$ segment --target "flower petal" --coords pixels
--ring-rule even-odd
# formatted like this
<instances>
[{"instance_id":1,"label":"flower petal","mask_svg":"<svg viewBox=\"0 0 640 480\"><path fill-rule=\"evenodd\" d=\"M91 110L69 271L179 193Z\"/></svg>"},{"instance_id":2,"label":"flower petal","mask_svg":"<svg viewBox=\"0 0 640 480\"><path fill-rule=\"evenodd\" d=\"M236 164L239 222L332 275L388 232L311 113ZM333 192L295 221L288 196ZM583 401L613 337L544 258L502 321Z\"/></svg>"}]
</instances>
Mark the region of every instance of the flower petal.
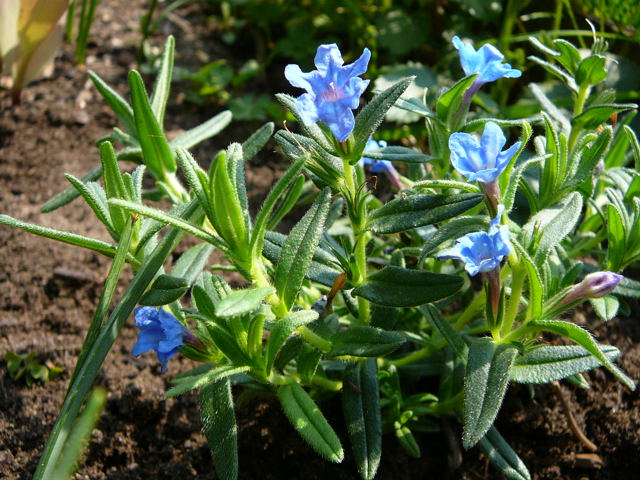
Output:
<instances>
[{"instance_id":1,"label":"flower petal","mask_svg":"<svg viewBox=\"0 0 640 480\"><path fill-rule=\"evenodd\" d=\"M347 84L352 78L365 73L367 70L368 64L370 60L371 54L370 50L367 48L365 48L361 56L357 60L352 63L340 68L337 79L340 86Z\"/></svg>"},{"instance_id":2,"label":"flower petal","mask_svg":"<svg viewBox=\"0 0 640 480\"><path fill-rule=\"evenodd\" d=\"M324 73L342 66L344 62L337 44L324 44L319 46L314 60L314 64L319 72Z\"/></svg>"},{"instance_id":3,"label":"flower petal","mask_svg":"<svg viewBox=\"0 0 640 480\"><path fill-rule=\"evenodd\" d=\"M486 123L480 142L485 169L497 167L496 160L506 142L506 139L500 127L494 122L490 121Z\"/></svg>"}]
</instances>

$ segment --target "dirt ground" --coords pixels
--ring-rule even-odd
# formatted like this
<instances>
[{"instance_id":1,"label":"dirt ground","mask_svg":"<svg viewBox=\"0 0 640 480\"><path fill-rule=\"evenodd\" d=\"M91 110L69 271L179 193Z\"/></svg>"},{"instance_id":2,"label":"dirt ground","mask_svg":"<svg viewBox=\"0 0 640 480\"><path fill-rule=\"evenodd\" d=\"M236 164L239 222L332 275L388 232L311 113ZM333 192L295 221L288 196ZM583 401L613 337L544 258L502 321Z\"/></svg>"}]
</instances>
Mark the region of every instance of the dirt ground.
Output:
<instances>
[{"instance_id":1,"label":"dirt ground","mask_svg":"<svg viewBox=\"0 0 640 480\"><path fill-rule=\"evenodd\" d=\"M0 478L30 479L58 410L108 268L108 261L99 255L37 237L14 229L0 227L0 358L8 351L32 352L66 369L59 379L29 388L9 378L5 362L0 360ZM11 107L9 92L0 91L0 211L23 220L107 240L107 236L84 205L77 201L49 215L38 212L43 202L66 186L63 172L81 176L99 161L94 141L109 132L114 123L113 115L93 88L84 71L72 67L69 47L57 61L53 76L27 87L21 107ZM188 394L166 401L163 396L171 377L191 367L187 360L173 358L165 375L153 355L130 356L136 333L131 321L107 358L97 382L109 391L107 405L77 479L216 479L198 416L196 395ZM593 388L585 390L562 384L578 422L599 450L593 455L573 436L552 387L536 387L533 399L526 387L512 384L496 426L524 460L535 479L637 479L640 466L640 394L627 389L601 369L588 374ZM273 397L253 397L238 407L241 479L356 479L357 474L349 448L342 466L323 462L293 431ZM462 463L456 470L450 442L459 447L460 428L451 423L451 434L418 434L423 458L413 459L400 448L392 435L385 438L379 480L424 478L487 479L500 477L476 448L463 454ZM106 0L101 2L89 49L88 66L126 95L126 73L135 63L137 21L146 2L138 0ZM577 315L575 320L590 329L601 343L616 345L623 351L618 363L633 378L640 379L640 325L636 312L628 318L617 318L604 325L591 316ZM278 155L270 150L251 163L248 185L255 201L262 196L282 167ZM217 113L174 103L180 92L174 92L167 119L167 129L174 135ZM188 30L178 18L166 27L177 35L178 49L190 44L190 51L207 48L207 25L192 18L193 28ZM196 158L207 159L231 141L242 141L250 130L236 125L195 150ZM342 439L348 445L338 401L330 401L323 408Z\"/></svg>"}]
</instances>

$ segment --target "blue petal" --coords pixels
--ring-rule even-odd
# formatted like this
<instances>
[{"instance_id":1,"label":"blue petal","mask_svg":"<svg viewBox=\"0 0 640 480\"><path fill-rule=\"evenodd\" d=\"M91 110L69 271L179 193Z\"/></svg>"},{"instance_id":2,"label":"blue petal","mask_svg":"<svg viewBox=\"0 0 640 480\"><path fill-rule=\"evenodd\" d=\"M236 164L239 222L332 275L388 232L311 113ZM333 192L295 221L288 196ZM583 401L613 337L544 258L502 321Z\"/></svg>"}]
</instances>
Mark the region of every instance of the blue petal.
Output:
<instances>
[{"instance_id":1,"label":"blue petal","mask_svg":"<svg viewBox=\"0 0 640 480\"><path fill-rule=\"evenodd\" d=\"M318 111L314 99L314 95L310 93L307 93L302 95L296 99L295 106L296 110L300 116L304 124L308 126L315 124L319 119Z\"/></svg>"},{"instance_id":2,"label":"blue petal","mask_svg":"<svg viewBox=\"0 0 640 480\"><path fill-rule=\"evenodd\" d=\"M501 172L505 169L513 157L520 148L522 143L523 142L519 141L510 146L507 150L500 152L497 158L497 169Z\"/></svg>"},{"instance_id":3,"label":"blue petal","mask_svg":"<svg viewBox=\"0 0 640 480\"><path fill-rule=\"evenodd\" d=\"M496 48L490 44L484 44L478 51L478 55L481 59L483 66L489 65L491 63L501 63L505 56Z\"/></svg>"},{"instance_id":4,"label":"blue petal","mask_svg":"<svg viewBox=\"0 0 640 480\"><path fill-rule=\"evenodd\" d=\"M371 54L368 48L365 48L361 56L357 60L350 64L346 65L339 70L338 76L337 80L339 85L344 85L353 77L363 74L367 71L368 64L370 60Z\"/></svg>"},{"instance_id":5,"label":"blue petal","mask_svg":"<svg viewBox=\"0 0 640 480\"><path fill-rule=\"evenodd\" d=\"M497 168L489 168L491 169L480 170L473 172L467 176L468 181L471 182L475 181L479 181L483 183L489 183L495 181L498 177L500 173Z\"/></svg>"},{"instance_id":6,"label":"blue petal","mask_svg":"<svg viewBox=\"0 0 640 480\"><path fill-rule=\"evenodd\" d=\"M156 350L160 339L162 338L162 329L158 327L154 328L150 328L144 331L139 333L137 341L132 350L132 354L136 356L148 351L152 350Z\"/></svg>"},{"instance_id":7,"label":"blue petal","mask_svg":"<svg viewBox=\"0 0 640 480\"><path fill-rule=\"evenodd\" d=\"M496 168L496 160L506 142L506 139L500 127L495 122L490 121L486 123L480 142L482 153L484 160L483 169Z\"/></svg>"},{"instance_id":8,"label":"blue petal","mask_svg":"<svg viewBox=\"0 0 640 480\"><path fill-rule=\"evenodd\" d=\"M357 109L359 105L361 95L366 89L370 82L369 80L365 80L358 77L353 77L349 82L347 88L345 88L345 99L348 99L349 108L353 109Z\"/></svg>"},{"instance_id":9,"label":"blue petal","mask_svg":"<svg viewBox=\"0 0 640 480\"><path fill-rule=\"evenodd\" d=\"M162 373L166 372L167 368L167 363L170 358L178 353L178 349L177 348L168 352L157 352L157 357L160 362L162 366Z\"/></svg>"},{"instance_id":10,"label":"blue petal","mask_svg":"<svg viewBox=\"0 0 640 480\"><path fill-rule=\"evenodd\" d=\"M319 117L324 123L328 125L334 136L341 142L346 140L352 131L355 125L355 120L352 111L338 102L325 102L320 105L319 112Z\"/></svg>"},{"instance_id":11,"label":"blue petal","mask_svg":"<svg viewBox=\"0 0 640 480\"><path fill-rule=\"evenodd\" d=\"M319 72L325 73L338 67L342 66L344 62L338 47L335 43L333 44L324 44L319 46L314 60L314 64Z\"/></svg>"},{"instance_id":12,"label":"blue petal","mask_svg":"<svg viewBox=\"0 0 640 480\"><path fill-rule=\"evenodd\" d=\"M285 67L285 77L293 86L307 90L307 92L313 92L313 86L318 80L318 73L314 71L306 73L302 71L298 65L294 64L290 64Z\"/></svg>"},{"instance_id":13,"label":"blue petal","mask_svg":"<svg viewBox=\"0 0 640 480\"><path fill-rule=\"evenodd\" d=\"M158 322L158 309L151 307L146 306L142 306L135 309L134 314L135 322L138 329L142 330Z\"/></svg>"}]
</instances>

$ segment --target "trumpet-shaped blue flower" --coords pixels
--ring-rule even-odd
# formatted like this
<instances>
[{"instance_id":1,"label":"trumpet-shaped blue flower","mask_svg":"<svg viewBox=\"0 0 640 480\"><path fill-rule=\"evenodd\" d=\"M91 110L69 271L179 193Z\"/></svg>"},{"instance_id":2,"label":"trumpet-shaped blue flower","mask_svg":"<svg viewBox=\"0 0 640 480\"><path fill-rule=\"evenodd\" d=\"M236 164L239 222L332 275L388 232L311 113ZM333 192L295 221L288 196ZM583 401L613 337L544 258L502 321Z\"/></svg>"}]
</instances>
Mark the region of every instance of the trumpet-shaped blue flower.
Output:
<instances>
[{"instance_id":1,"label":"trumpet-shaped blue flower","mask_svg":"<svg viewBox=\"0 0 640 480\"><path fill-rule=\"evenodd\" d=\"M134 315L136 326L140 331L137 342L134 346L132 351L133 355L137 356L145 352L155 350L158 358L162 365L162 371L166 372L166 364L171 357L178 353L178 349L184 345L184 337L195 338L193 334L180 323L174 316L163 310L145 306L136 308Z\"/></svg>"},{"instance_id":2,"label":"trumpet-shaped blue flower","mask_svg":"<svg viewBox=\"0 0 640 480\"><path fill-rule=\"evenodd\" d=\"M506 150L501 151L507 140L497 123L489 121L485 125L483 133L479 144L475 137L466 133L453 133L449 139L449 145L452 163L455 169L470 181L479 181L485 183L493 182L507 166L521 145L520 140Z\"/></svg>"},{"instance_id":3,"label":"trumpet-shaped blue flower","mask_svg":"<svg viewBox=\"0 0 640 480\"><path fill-rule=\"evenodd\" d=\"M494 81L502 77L513 78L517 78L521 76L521 71L517 69L512 68L510 64L502 62L504 58L503 54L493 46L489 44L485 44L476 51L472 44L462 42L459 37L454 36L452 40L454 47L458 50L462 67L466 75L479 74L473 83L482 84Z\"/></svg>"},{"instance_id":4,"label":"trumpet-shaped blue flower","mask_svg":"<svg viewBox=\"0 0 640 480\"><path fill-rule=\"evenodd\" d=\"M343 66L344 61L336 44L325 44L318 47L314 62L317 70L304 73L299 66L294 64L287 65L285 69L285 77L293 86L305 89L306 93L296 99L296 108L306 126L313 124L320 120L326 124L337 139L342 142L347 139L356 124L352 110L358 107L360 97L370 81L357 77L366 72L371 53L366 47L363 53L355 62Z\"/></svg>"},{"instance_id":5,"label":"trumpet-shaped blue flower","mask_svg":"<svg viewBox=\"0 0 640 480\"><path fill-rule=\"evenodd\" d=\"M504 209L504 205L499 205L497 217L490 221L490 227L488 232L476 232L468 234L458 239L454 247L443 252L438 257L442 259L455 259L462 260L465 264L465 268L470 275L473 276L480 272L489 272L498 267L504 256L509 254L511 250L509 239L509 232L508 227L499 225L500 218Z\"/></svg>"}]
</instances>

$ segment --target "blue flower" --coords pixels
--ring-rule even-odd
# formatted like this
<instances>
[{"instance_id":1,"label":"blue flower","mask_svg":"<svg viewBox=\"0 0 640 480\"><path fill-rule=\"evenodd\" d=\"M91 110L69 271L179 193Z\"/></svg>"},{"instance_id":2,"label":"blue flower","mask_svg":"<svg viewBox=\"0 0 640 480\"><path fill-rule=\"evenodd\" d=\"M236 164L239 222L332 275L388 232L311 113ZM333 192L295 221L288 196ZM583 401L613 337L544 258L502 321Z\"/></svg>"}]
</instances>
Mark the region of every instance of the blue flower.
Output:
<instances>
[{"instance_id":1,"label":"blue flower","mask_svg":"<svg viewBox=\"0 0 640 480\"><path fill-rule=\"evenodd\" d=\"M504 58L503 54L492 45L486 44L476 51L472 44L462 42L459 37L454 36L452 40L454 47L458 50L462 67L466 75L478 74L474 83L481 84L494 81L503 77L512 78L516 78L520 77L522 72L517 69L513 69L509 63L502 63Z\"/></svg>"},{"instance_id":2,"label":"blue flower","mask_svg":"<svg viewBox=\"0 0 640 480\"><path fill-rule=\"evenodd\" d=\"M501 151L506 142L505 136L500 128L496 123L488 121L485 126L480 142L472 135L465 133L453 133L449 139L449 147L451 154L451 160L455 169L470 181L477 180L484 183L489 183L495 180L506 167L521 145L520 140L506 150Z\"/></svg>"},{"instance_id":3,"label":"blue flower","mask_svg":"<svg viewBox=\"0 0 640 480\"><path fill-rule=\"evenodd\" d=\"M391 161L383 160L372 159L367 157L362 157L359 162L362 167L368 166L371 173L384 173L390 171L395 170L395 167L393 166ZM377 141L370 137L364 149L369 151L376 150L387 147L387 142L383 140Z\"/></svg>"},{"instance_id":4,"label":"blue flower","mask_svg":"<svg viewBox=\"0 0 640 480\"><path fill-rule=\"evenodd\" d=\"M438 257L442 259L457 259L462 260L465 264L465 268L470 275L473 276L480 272L489 272L498 267L504 256L509 254L511 250L509 239L509 231L507 226L499 225L500 218L505 207L501 204L498 208L498 214L490 223L490 227L488 232L476 232L468 234L458 239L454 247L441 253Z\"/></svg>"},{"instance_id":5,"label":"blue flower","mask_svg":"<svg viewBox=\"0 0 640 480\"><path fill-rule=\"evenodd\" d=\"M147 351L155 350L158 358L162 365L162 371L166 372L166 364L171 357L178 353L178 349L184 345L184 336L191 337L194 335L182 325L174 316L163 310L144 306L136 309L134 313L136 326L140 331L137 342L134 346L132 352L135 357Z\"/></svg>"},{"instance_id":6,"label":"blue flower","mask_svg":"<svg viewBox=\"0 0 640 480\"><path fill-rule=\"evenodd\" d=\"M296 108L305 125L311 125L320 120L329 126L330 130L339 141L345 141L354 128L355 122L354 116L352 111L358 107L360 97L370 81L357 77L366 72L371 53L365 48L361 57L351 64L343 66L344 61L336 44L319 45L314 61L317 70L306 73L297 65L293 64L287 65L285 69L285 76L292 85L304 89L308 92L297 98L296 103Z\"/></svg>"}]
</instances>

